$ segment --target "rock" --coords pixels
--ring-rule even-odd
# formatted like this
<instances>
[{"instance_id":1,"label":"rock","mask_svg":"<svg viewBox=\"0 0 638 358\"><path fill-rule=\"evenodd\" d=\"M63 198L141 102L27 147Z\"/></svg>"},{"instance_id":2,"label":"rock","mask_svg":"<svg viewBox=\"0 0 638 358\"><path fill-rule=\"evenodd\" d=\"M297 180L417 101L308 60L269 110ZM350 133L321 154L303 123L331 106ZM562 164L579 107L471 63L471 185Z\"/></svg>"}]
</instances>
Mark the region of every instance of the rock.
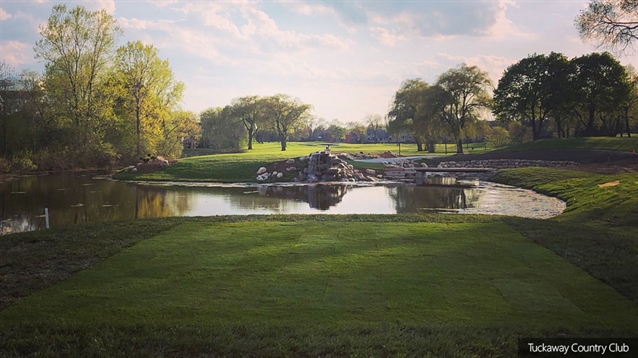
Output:
<instances>
[{"instance_id":1,"label":"rock","mask_svg":"<svg viewBox=\"0 0 638 358\"><path fill-rule=\"evenodd\" d=\"M169 165L169 162L166 160L164 159L160 161L160 167L163 167L161 168L165 167Z\"/></svg>"},{"instance_id":2,"label":"rock","mask_svg":"<svg viewBox=\"0 0 638 358\"><path fill-rule=\"evenodd\" d=\"M268 170L264 167L260 167L256 174L259 175L260 175L266 172Z\"/></svg>"},{"instance_id":3,"label":"rock","mask_svg":"<svg viewBox=\"0 0 638 358\"><path fill-rule=\"evenodd\" d=\"M273 176L277 176L278 172L276 171L272 171L274 172L270 175Z\"/></svg>"},{"instance_id":4,"label":"rock","mask_svg":"<svg viewBox=\"0 0 638 358\"><path fill-rule=\"evenodd\" d=\"M365 173L369 175L376 175L376 171L373 169L365 169Z\"/></svg>"},{"instance_id":5,"label":"rock","mask_svg":"<svg viewBox=\"0 0 638 358\"><path fill-rule=\"evenodd\" d=\"M276 175L278 179L279 179L283 178L284 174L282 173L277 173L277 175Z\"/></svg>"},{"instance_id":6,"label":"rock","mask_svg":"<svg viewBox=\"0 0 638 358\"><path fill-rule=\"evenodd\" d=\"M133 167L130 171L134 173L137 172L137 168L135 167Z\"/></svg>"},{"instance_id":7,"label":"rock","mask_svg":"<svg viewBox=\"0 0 638 358\"><path fill-rule=\"evenodd\" d=\"M295 159L293 158L291 158L287 160L286 163L287 164L295 164Z\"/></svg>"},{"instance_id":8,"label":"rock","mask_svg":"<svg viewBox=\"0 0 638 358\"><path fill-rule=\"evenodd\" d=\"M286 168L286 171L291 172L291 171L295 171L297 170L296 167L290 167Z\"/></svg>"}]
</instances>

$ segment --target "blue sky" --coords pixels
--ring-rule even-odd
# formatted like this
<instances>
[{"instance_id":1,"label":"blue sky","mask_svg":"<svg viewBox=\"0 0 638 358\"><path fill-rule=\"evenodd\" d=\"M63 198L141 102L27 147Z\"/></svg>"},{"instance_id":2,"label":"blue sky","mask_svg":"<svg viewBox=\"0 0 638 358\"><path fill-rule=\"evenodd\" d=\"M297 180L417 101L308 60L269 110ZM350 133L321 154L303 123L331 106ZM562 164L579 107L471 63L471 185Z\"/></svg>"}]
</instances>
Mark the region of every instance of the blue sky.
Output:
<instances>
[{"instance_id":1,"label":"blue sky","mask_svg":"<svg viewBox=\"0 0 638 358\"><path fill-rule=\"evenodd\" d=\"M160 57L168 59L177 79L185 83L186 87L182 108L199 113L206 108L227 105L235 96L288 94L312 105L314 114L329 121L337 119L343 123L363 120L367 114L385 114L393 95L403 80L419 77L433 83L438 75L463 62L477 66L489 72L495 84L508 66L533 53L562 52L570 58L598 50L594 45L580 41L573 23L580 10L585 9L589 1L514 1L510 0L406 1L335 1L323 0L202 1L88 0L65 2L70 6L81 5L92 10L104 8L117 20L124 33L118 43L137 40L158 47ZM37 0L1 0L0 5L0 54L2 59L15 68L42 70L43 65L34 59L33 45L39 37L38 27L46 22L52 7L61 1ZM619 58L622 63L636 65L636 57L633 53Z\"/></svg>"}]
</instances>

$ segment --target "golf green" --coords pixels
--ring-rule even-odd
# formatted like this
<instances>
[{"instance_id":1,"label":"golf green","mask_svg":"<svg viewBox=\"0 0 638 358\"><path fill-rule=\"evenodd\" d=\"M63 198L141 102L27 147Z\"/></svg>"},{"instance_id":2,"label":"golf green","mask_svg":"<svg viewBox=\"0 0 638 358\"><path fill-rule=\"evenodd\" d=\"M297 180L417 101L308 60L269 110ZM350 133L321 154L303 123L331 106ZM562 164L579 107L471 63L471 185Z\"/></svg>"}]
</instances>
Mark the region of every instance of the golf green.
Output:
<instances>
[{"instance_id":1,"label":"golf green","mask_svg":"<svg viewBox=\"0 0 638 358\"><path fill-rule=\"evenodd\" d=\"M347 222L335 217L329 221L307 221L285 222L258 221L230 223L200 222L185 223L123 251L65 281L30 296L0 312L0 321L7 323L29 322L83 324L97 323L134 324L138 323L307 325L314 324L333 327L366 324L513 326L541 328L638 328L638 310L635 305L612 289L547 249L535 244L503 223L417 223Z\"/></svg>"}]
</instances>

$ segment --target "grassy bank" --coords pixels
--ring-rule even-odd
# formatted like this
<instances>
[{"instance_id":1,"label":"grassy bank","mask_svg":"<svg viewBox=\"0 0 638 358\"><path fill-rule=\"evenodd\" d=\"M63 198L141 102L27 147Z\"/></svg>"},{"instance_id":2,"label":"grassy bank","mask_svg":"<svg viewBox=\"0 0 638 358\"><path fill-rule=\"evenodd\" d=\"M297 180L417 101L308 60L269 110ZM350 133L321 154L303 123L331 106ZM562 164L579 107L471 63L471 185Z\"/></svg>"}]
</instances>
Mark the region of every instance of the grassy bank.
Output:
<instances>
[{"instance_id":1,"label":"grassy bank","mask_svg":"<svg viewBox=\"0 0 638 358\"><path fill-rule=\"evenodd\" d=\"M553 139L546 139L520 144L511 145L506 147L497 149L496 151L515 151L539 149L584 149L607 150L614 150L631 152L633 150L638 151L638 136L633 137L583 137L575 138Z\"/></svg>"},{"instance_id":2,"label":"grassy bank","mask_svg":"<svg viewBox=\"0 0 638 358\"><path fill-rule=\"evenodd\" d=\"M9 236L13 241L0 247L2 254L15 260L1 267L3 285L11 275L32 268L20 281L26 286L51 266L40 262L57 262L74 267L91 266L104 258L96 252L114 256L41 292L41 288L56 283L57 276L22 293L30 295L0 312L0 356L48 355L105 356L247 356L339 356L510 357L516 355L516 338L530 336L613 337L638 335L638 278L636 221L638 189L634 175L607 176L544 168L504 170L495 179L537 190L568 200L568 211L553 220L538 220L481 216L439 215L387 215L232 217L163 219L85 226ZM597 185L618 180L621 184L602 188ZM89 239L82 235L95 232Z\"/></svg>"}]
</instances>

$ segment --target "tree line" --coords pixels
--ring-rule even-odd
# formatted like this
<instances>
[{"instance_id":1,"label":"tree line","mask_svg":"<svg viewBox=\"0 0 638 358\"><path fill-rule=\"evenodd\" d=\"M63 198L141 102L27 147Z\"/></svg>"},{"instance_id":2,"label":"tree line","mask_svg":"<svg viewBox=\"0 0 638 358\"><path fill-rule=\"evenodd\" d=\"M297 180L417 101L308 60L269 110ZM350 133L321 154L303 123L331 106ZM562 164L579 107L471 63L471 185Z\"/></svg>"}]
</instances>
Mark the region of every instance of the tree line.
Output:
<instances>
[{"instance_id":1,"label":"tree line","mask_svg":"<svg viewBox=\"0 0 638 358\"><path fill-rule=\"evenodd\" d=\"M202 134L197 146L212 149L219 152L232 151L253 150L253 142L271 142L278 141L281 145L281 150L285 152L288 141L313 141L363 143L389 141L385 120L379 115L369 115L364 119L364 123L353 121L343 124L336 120L329 122L322 118L313 115L310 111L312 106L304 103L300 100L284 94L277 94L272 96L246 96L233 99L228 106L205 109L200 115Z\"/></svg>"},{"instance_id":2,"label":"tree line","mask_svg":"<svg viewBox=\"0 0 638 358\"><path fill-rule=\"evenodd\" d=\"M407 132L415 139L419 150L434 151L434 143L452 139L457 144L457 153L463 153L463 141L481 134L505 145L511 129L520 128L514 124L520 124L530 132L531 140L552 137L563 138L573 136L605 136L630 135L638 117L638 76L632 67L624 67L609 53L594 53L574 58L570 60L563 54L553 52L548 55L533 54L508 67L494 89L488 74L477 67L463 64L444 73L431 85L418 78L405 81L395 95L388 113L389 128L392 133ZM483 120L491 117L497 120L489 124Z\"/></svg>"},{"instance_id":3,"label":"tree line","mask_svg":"<svg viewBox=\"0 0 638 358\"><path fill-rule=\"evenodd\" d=\"M39 28L40 37L34 48L36 59L44 62L45 70L42 74L31 71L17 73L3 62L0 66L0 157L0 170L5 170L10 163L16 170L35 169L65 169L77 167L103 167L135 160L139 157L162 155L170 157L180 156L185 138L198 137L200 130L195 113L182 111L178 105L182 98L184 84L176 80L167 60L159 58L157 49L151 45L145 45L139 41L130 42L118 47L116 43L122 32L114 18L103 10L91 12L80 6L69 8L65 5L55 5L46 24Z\"/></svg>"}]
</instances>

